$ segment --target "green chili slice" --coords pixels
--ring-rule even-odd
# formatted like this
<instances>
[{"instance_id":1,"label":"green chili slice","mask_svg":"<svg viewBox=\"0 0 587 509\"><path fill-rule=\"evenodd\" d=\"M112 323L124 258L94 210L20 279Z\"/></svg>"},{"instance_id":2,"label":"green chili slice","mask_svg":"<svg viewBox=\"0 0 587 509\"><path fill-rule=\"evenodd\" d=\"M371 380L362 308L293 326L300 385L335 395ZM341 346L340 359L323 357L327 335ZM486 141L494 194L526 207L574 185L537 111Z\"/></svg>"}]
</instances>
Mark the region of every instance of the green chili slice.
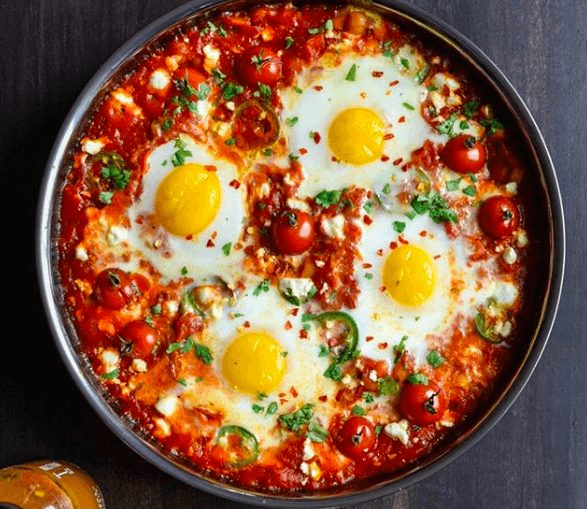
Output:
<instances>
[{"instance_id":1,"label":"green chili slice","mask_svg":"<svg viewBox=\"0 0 587 509\"><path fill-rule=\"evenodd\" d=\"M245 428L235 425L227 425L222 427L218 430L216 442L218 443L221 438L235 435L240 438L240 448L247 452L247 454L240 455L236 458L228 462L230 466L238 468L246 466L254 462L258 457L260 452L258 442L255 436Z\"/></svg>"},{"instance_id":2,"label":"green chili slice","mask_svg":"<svg viewBox=\"0 0 587 509\"><path fill-rule=\"evenodd\" d=\"M313 319L317 321L321 324L323 324L329 321L336 321L343 322L346 327L347 327L348 331L345 341L345 347L336 362L341 363L345 362L353 358L357 350L359 334L357 325L353 318L348 313L337 311L333 311L331 312L325 312L315 316Z\"/></svg>"},{"instance_id":3,"label":"green chili slice","mask_svg":"<svg viewBox=\"0 0 587 509\"><path fill-rule=\"evenodd\" d=\"M481 338L488 342L497 344L502 341L487 325L486 321L485 316L482 312L479 312L474 319L477 332Z\"/></svg>"}]
</instances>

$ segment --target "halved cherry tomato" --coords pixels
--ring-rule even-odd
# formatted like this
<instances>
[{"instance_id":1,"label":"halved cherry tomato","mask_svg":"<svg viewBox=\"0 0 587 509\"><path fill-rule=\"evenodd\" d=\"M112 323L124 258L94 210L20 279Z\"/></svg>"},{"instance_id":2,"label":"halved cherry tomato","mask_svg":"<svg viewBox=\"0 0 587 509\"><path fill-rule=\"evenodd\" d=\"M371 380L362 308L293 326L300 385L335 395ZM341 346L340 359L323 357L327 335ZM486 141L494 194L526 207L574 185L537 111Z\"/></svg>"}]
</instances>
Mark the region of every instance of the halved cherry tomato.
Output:
<instances>
[{"instance_id":1,"label":"halved cherry tomato","mask_svg":"<svg viewBox=\"0 0 587 509\"><path fill-rule=\"evenodd\" d=\"M154 347L157 342L157 337L154 328L152 327L142 320L135 320L125 325L119 333L119 335L124 341L132 343L132 354L136 357L148 357L152 352Z\"/></svg>"},{"instance_id":2,"label":"halved cherry tomato","mask_svg":"<svg viewBox=\"0 0 587 509\"><path fill-rule=\"evenodd\" d=\"M244 103L237 109L233 124L233 137L235 138L237 147L244 150L251 150L263 148L273 144L278 139L280 130L279 122L275 113L268 107L253 99Z\"/></svg>"},{"instance_id":3,"label":"halved cherry tomato","mask_svg":"<svg viewBox=\"0 0 587 509\"><path fill-rule=\"evenodd\" d=\"M282 64L281 60L272 49L264 47L256 46L247 48L239 57L237 65L237 71L239 76L242 81L252 86L256 86L260 83L270 86L276 85L282 77Z\"/></svg>"},{"instance_id":4,"label":"halved cherry tomato","mask_svg":"<svg viewBox=\"0 0 587 509\"><path fill-rule=\"evenodd\" d=\"M126 273L121 270L116 268L103 270L96 278L96 285L95 294L98 301L102 306L112 309L120 309L127 305L137 294L136 288L132 281Z\"/></svg>"},{"instance_id":5,"label":"halved cherry tomato","mask_svg":"<svg viewBox=\"0 0 587 509\"><path fill-rule=\"evenodd\" d=\"M511 235L517 228L519 224L519 212L517 207L512 200L504 196L492 196L483 202L479 210L478 219L480 225L484 232L495 239L499 239Z\"/></svg>"},{"instance_id":6,"label":"halved cherry tomato","mask_svg":"<svg viewBox=\"0 0 587 509\"><path fill-rule=\"evenodd\" d=\"M440 420L446 408L446 402L442 392L438 385L432 382L427 385L415 384L407 382L403 386L399 401L399 410L402 415L407 418L413 423L420 426L426 426L434 423Z\"/></svg>"},{"instance_id":7,"label":"halved cherry tomato","mask_svg":"<svg viewBox=\"0 0 587 509\"><path fill-rule=\"evenodd\" d=\"M336 438L336 444L339 450L347 457L357 460L363 460L368 454L374 448L376 440L376 434L373 424L367 418L360 416L352 416L345 422Z\"/></svg>"},{"instance_id":8,"label":"halved cherry tomato","mask_svg":"<svg viewBox=\"0 0 587 509\"><path fill-rule=\"evenodd\" d=\"M187 80L188 84L194 89L198 89L199 85L207 79L204 73L191 67L182 67L177 70L175 74L179 80Z\"/></svg>"},{"instance_id":9,"label":"halved cherry tomato","mask_svg":"<svg viewBox=\"0 0 587 509\"><path fill-rule=\"evenodd\" d=\"M112 126L113 127L122 131L128 131L139 121L140 117L137 113L137 105L128 105L121 102L114 97L110 97L103 104L101 112L109 121Z\"/></svg>"},{"instance_id":10,"label":"halved cherry tomato","mask_svg":"<svg viewBox=\"0 0 587 509\"><path fill-rule=\"evenodd\" d=\"M487 153L483 144L474 137L464 134L455 137L449 140L440 154L441 161L452 170L459 173L476 173L482 169L487 159Z\"/></svg>"},{"instance_id":11,"label":"halved cherry tomato","mask_svg":"<svg viewBox=\"0 0 587 509\"><path fill-rule=\"evenodd\" d=\"M271 230L273 244L277 251L283 254L289 255L300 254L308 250L314 242L316 238L314 222L310 215L304 212L297 210L287 210L275 219L272 225Z\"/></svg>"}]
</instances>

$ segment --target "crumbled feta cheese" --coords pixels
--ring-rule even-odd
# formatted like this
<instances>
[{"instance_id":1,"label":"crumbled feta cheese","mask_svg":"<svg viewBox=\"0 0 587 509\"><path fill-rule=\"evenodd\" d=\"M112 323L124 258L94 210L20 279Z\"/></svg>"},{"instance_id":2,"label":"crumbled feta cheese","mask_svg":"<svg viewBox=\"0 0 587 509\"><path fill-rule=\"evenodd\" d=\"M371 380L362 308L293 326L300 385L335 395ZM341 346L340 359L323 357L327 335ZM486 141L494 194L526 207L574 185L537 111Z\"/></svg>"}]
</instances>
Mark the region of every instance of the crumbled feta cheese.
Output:
<instances>
[{"instance_id":1,"label":"crumbled feta cheese","mask_svg":"<svg viewBox=\"0 0 587 509\"><path fill-rule=\"evenodd\" d=\"M157 69L152 73L149 81L149 85L156 90L165 90L169 86L170 82L170 77L166 70L161 69Z\"/></svg>"},{"instance_id":2,"label":"crumbled feta cheese","mask_svg":"<svg viewBox=\"0 0 587 509\"><path fill-rule=\"evenodd\" d=\"M404 419L400 421L388 424L384 428L384 433L391 438L395 440L399 440L403 445L407 445L409 441L408 421Z\"/></svg>"},{"instance_id":3,"label":"crumbled feta cheese","mask_svg":"<svg viewBox=\"0 0 587 509\"><path fill-rule=\"evenodd\" d=\"M176 315L179 309L179 302L174 300L170 300L165 302L165 306L166 310L169 315Z\"/></svg>"},{"instance_id":4,"label":"crumbled feta cheese","mask_svg":"<svg viewBox=\"0 0 587 509\"><path fill-rule=\"evenodd\" d=\"M177 409L178 405L178 400L177 396L173 395L169 395L162 398L161 397L155 405L155 409L164 416L169 417L174 414Z\"/></svg>"},{"instance_id":5,"label":"crumbled feta cheese","mask_svg":"<svg viewBox=\"0 0 587 509\"><path fill-rule=\"evenodd\" d=\"M516 182L510 182L506 184L505 187L506 192L507 192L514 195L517 194L518 186Z\"/></svg>"},{"instance_id":6,"label":"crumbled feta cheese","mask_svg":"<svg viewBox=\"0 0 587 509\"><path fill-rule=\"evenodd\" d=\"M308 438L306 438L303 445L303 458L304 462L309 460L315 456L315 452L312 446L312 441Z\"/></svg>"},{"instance_id":7,"label":"crumbled feta cheese","mask_svg":"<svg viewBox=\"0 0 587 509\"><path fill-rule=\"evenodd\" d=\"M516 250L511 247L507 247L504 251L502 256L505 263L510 264L508 265L514 264L517 260L517 255Z\"/></svg>"},{"instance_id":8,"label":"crumbled feta cheese","mask_svg":"<svg viewBox=\"0 0 587 509\"><path fill-rule=\"evenodd\" d=\"M499 330L499 335L503 337L506 337L510 335L512 331L512 325L510 321L506 321L502 326L500 332Z\"/></svg>"},{"instance_id":9,"label":"crumbled feta cheese","mask_svg":"<svg viewBox=\"0 0 587 509\"><path fill-rule=\"evenodd\" d=\"M496 283L494 292L493 297L497 305L503 307L511 307L518 298L518 289L511 283L501 281Z\"/></svg>"},{"instance_id":10,"label":"crumbled feta cheese","mask_svg":"<svg viewBox=\"0 0 587 509\"><path fill-rule=\"evenodd\" d=\"M116 99L119 103L126 105L133 105L134 103L133 97L128 93L122 89L117 89L112 93L112 97Z\"/></svg>"},{"instance_id":11,"label":"crumbled feta cheese","mask_svg":"<svg viewBox=\"0 0 587 509\"><path fill-rule=\"evenodd\" d=\"M268 182L264 182L259 188L259 196L262 198L268 196L270 193L271 188L269 183ZM288 206L292 207L289 204L289 199L288 202Z\"/></svg>"},{"instance_id":12,"label":"crumbled feta cheese","mask_svg":"<svg viewBox=\"0 0 587 509\"><path fill-rule=\"evenodd\" d=\"M223 138L227 136L229 134L230 130L230 124L227 122L217 122L215 125L214 129L219 136Z\"/></svg>"},{"instance_id":13,"label":"crumbled feta cheese","mask_svg":"<svg viewBox=\"0 0 587 509\"><path fill-rule=\"evenodd\" d=\"M309 464L304 461L300 465L300 469L303 474L308 475L309 473Z\"/></svg>"},{"instance_id":14,"label":"crumbled feta cheese","mask_svg":"<svg viewBox=\"0 0 587 509\"><path fill-rule=\"evenodd\" d=\"M172 55L165 58L165 62L168 69L173 72L174 71L178 69L179 65L180 57L176 55Z\"/></svg>"},{"instance_id":15,"label":"crumbled feta cheese","mask_svg":"<svg viewBox=\"0 0 587 509\"><path fill-rule=\"evenodd\" d=\"M345 220L344 215L338 214L331 218L323 218L321 221L321 229L324 234L330 237L335 238L344 238L344 228Z\"/></svg>"},{"instance_id":16,"label":"crumbled feta cheese","mask_svg":"<svg viewBox=\"0 0 587 509\"><path fill-rule=\"evenodd\" d=\"M235 110L236 106L234 102L232 101L227 101L225 104L225 106L228 110L233 111Z\"/></svg>"},{"instance_id":17,"label":"crumbled feta cheese","mask_svg":"<svg viewBox=\"0 0 587 509\"><path fill-rule=\"evenodd\" d=\"M443 108L444 108L446 104L444 98L440 93L436 91L432 91L429 95L432 104L437 111L439 111Z\"/></svg>"},{"instance_id":18,"label":"crumbled feta cheese","mask_svg":"<svg viewBox=\"0 0 587 509\"><path fill-rule=\"evenodd\" d=\"M118 244L127 240L128 236L128 230L122 227L114 225L109 228L109 230L107 234L107 238L108 244L112 247Z\"/></svg>"},{"instance_id":19,"label":"crumbled feta cheese","mask_svg":"<svg viewBox=\"0 0 587 509\"><path fill-rule=\"evenodd\" d=\"M342 377L341 381L344 385L348 385L347 386L351 384L353 379L352 378L349 374L347 374Z\"/></svg>"},{"instance_id":20,"label":"crumbled feta cheese","mask_svg":"<svg viewBox=\"0 0 587 509\"><path fill-rule=\"evenodd\" d=\"M291 186L295 185L295 181L292 178L290 173L286 173L284 177L283 181L285 185Z\"/></svg>"},{"instance_id":21,"label":"crumbled feta cheese","mask_svg":"<svg viewBox=\"0 0 587 509\"><path fill-rule=\"evenodd\" d=\"M316 267L321 268L325 266L326 262L322 260L315 260L315 263Z\"/></svg>"},{"instance_id":22,"label":"crumbled feta cheese","mask_svg":"<svg viewBox=\"0 0 587 509\"><path fill-rule=\"evenodd\" d=\"M310 212L310 208L309 206L305 201L293 198L288 198L287 201L287 206L291 209L302 210L300 211L306 212Z\"/></svg>"},{"instance_id":23,"label":"crumbled feta cheese","mask_svg":"<svg viewBox=\"0 0 587 509\"><path fill-rule=\"evenodd\" d=\"M88 154L92 155L96 155L101 151L104 146L104 144L100 139L92 140L89 139L82 142L81 149Z\"/></svg>"},{"instance_id":24,"label":"crumbled feta cheese","mask_svg":"<svg viewBox=\"0 0 587 509\"><path fill-rule=\"evenodd\" d=\"M76 245L75 255L76 259L83 262L87 261L89 258L87 251L82 245L78 245L77 247Z\"/></svg>"},{"instance_id":25,"label":"crumbled feta cheese","mask_svg":"<svg viewBox=\"0 0 587 509\"><path fill-rule=\"evenodd\" d=\"M528 245L529 240L525 232L523 230L518 233L517 238L517 243L518 247L522 248Z\"/></svg>"},{"instance_id":26,"label":"crumbled feta cheese","mask_svg":"<svg viewBox=\"0 0 587 509\"><path fill-rule=\"evenodd\" d=\"M100 356L104 367L104 370L107 374L117 368L117 366L119 359L119 355L117 351L111 348L108 348L103 351Z\"/></svg>"},{"instance_id":27,"label":"crumbled feta cheese","mask_svg":"<svg viewBox=\"0 0 587 509\"><path fill-rule=\"evenodd\" d=\"M158 434L161 436L165 437L170 436L171 432L171 429L169 424L164 419L160 418L154 418L154 422L157 428Z\"/></svg>"},{"instance_id":28,"label":"crumbled feta cheese","mask_svg":"<svg viewBox=\"0 0 587 509\"><path fill-rule=\"evenodd\" d=\"M204 67L208 73L211 73L213 69L217 66L220 56L220 50L214 47L210 44L208 44L203 47L203 51L205 59L204 63Z\"/></svg>"},{"instance_id":29,"label":"crumbled feta cheese","mask_svg":"<svg viewBox=\"0 0 587 509\"><path fill-rule=\"evenodd\" d=\"M279 290L283 295L295 297L303 301L307 299L309 295L316 291L313 281L309 278L282 278L279 282Z\"/></svg>"},{"instance_id":30,"label":"crumbled feta cheese","mask_svg":"<svg viewBox=\"0 0 587 509\"><path fill-rule=\"evenodd\" d=\"M457 81L447 73L440 72L435 74L432 78L432 84L439 89L441 89L446 85L451 92L458 90L460 87L460 83Z\"/></svg>"},{"instance_id":31,"label":"crumbled feta cheese","mask_svg":"<svg viewBox=\"0 0 587 509\"><path fill-rule=\"evenodd\" d=\"M370 381L377 382L378 378L377 373L375 370L371 370L369 373L368 377Z\"/></svg>"},{"instance_id":32,"label":"crumbled feta cheese","mask_svg":"<svg viewBox=\"0 0 587 509\"><path fill-rule=\"evenodd\" d=\"M132 368L137 372L142 373L147 371L147 364L143 359L135 358L132 362Z\"/></svg>"}]
</instances>

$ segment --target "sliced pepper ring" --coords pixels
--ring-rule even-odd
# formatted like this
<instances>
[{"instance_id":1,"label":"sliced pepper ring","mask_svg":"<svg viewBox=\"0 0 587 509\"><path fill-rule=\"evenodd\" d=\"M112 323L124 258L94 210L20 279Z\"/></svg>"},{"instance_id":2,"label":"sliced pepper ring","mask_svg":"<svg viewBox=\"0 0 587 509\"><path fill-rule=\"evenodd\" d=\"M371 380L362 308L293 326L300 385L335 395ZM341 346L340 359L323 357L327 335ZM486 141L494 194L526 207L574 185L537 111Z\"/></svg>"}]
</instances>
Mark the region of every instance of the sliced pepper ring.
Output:
<instances>
[{"instance_id":1,"label":"sliced pepper ring","mask_svg":"<svg viewBox=\"0 0 587 509\"><path fill-rule=\"evenodd\" d=\"M220 428L217 433L216 441L217 445L223 437L230 438L230 435L240 437L240 448L241 448L249 453L237 459L229 461L230 466L238 468L246 466L256 461L260 453L258 441L254 435L245 428L235 425L225 425Z\"/></svg>"},{"instance_id":2,"label":"sliced pepper ring","mask_svg":"<svg viewBox=\"0 0 587 509\"><path fill-rule=\"evenodd\" d=\"M348 361L354 356L357 350L359 335L357 324L354 320L348 313L340 311L332 311L330 312L325 312L315 316L313 319L321 324L323 324L329 321L338 321L343 322L348 329L347 335L345 339L345 347L336 362L341 363Z\"/></svg>"}]
</instances>

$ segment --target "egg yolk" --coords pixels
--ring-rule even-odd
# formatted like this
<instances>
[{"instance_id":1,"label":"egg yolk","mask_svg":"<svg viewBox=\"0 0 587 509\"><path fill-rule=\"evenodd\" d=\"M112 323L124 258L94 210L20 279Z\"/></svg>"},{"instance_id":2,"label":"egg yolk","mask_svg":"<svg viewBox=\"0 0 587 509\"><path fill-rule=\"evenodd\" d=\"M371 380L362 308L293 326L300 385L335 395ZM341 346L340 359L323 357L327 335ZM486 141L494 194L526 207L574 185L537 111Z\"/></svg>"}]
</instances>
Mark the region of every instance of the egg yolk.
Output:
<instances>
[{"instance_id":1,"label":"egg yolk","mask_svg":"<svg viewBox=\"0 0 587 509\"><path fill-rule=\"evenodd\" d=\"M402 245L391 252L385 262L383 272L383 284L389 296L402 305L411 306L417 306L429 299L434 290L436 282L436 274L434 262L430 255L421 248L411 245Z\"/></svg>"},{"instance_id":2,"label":"egg yolk","mask_svg":"<svg viewBox=\"0 0 587 509\"><path fill-rule=\"evenodd\" d=\"M338 160L355 165L363 165L381 158L383 151L385 125L381 117L371 110L366 108L351 108L341 112L331 123L328 132L328 143L331 151Z\"/></svg>"},{"instance_id":3,"label":"egg yolk","mask_svg":"<svg viewBox=\"0 0 587 509\"><path fill-rule=\"evenodd\" d=\"M254 394L261 392L270 392L279 385L285 373L286 365L281 346L273 337L263 332L250 332L238 336L228 347L223 358L223 374L230 384L239 391Z\"/></svg>"},{"instance_id":4,"label":"egg yolk","mask_svg":"<svg viewBox=\"0 0 587 509\"><path fill-rule=\"evenodd\" d=\"M164 178L157 190L155 202L155 212L157 221L169 232L175 235L186 237L200 233L213 221L219 209L221 200L221 185L215 172L209 171L203 166L196 164L186 164L176 168Z\"/></svg>"}]
</instances>

